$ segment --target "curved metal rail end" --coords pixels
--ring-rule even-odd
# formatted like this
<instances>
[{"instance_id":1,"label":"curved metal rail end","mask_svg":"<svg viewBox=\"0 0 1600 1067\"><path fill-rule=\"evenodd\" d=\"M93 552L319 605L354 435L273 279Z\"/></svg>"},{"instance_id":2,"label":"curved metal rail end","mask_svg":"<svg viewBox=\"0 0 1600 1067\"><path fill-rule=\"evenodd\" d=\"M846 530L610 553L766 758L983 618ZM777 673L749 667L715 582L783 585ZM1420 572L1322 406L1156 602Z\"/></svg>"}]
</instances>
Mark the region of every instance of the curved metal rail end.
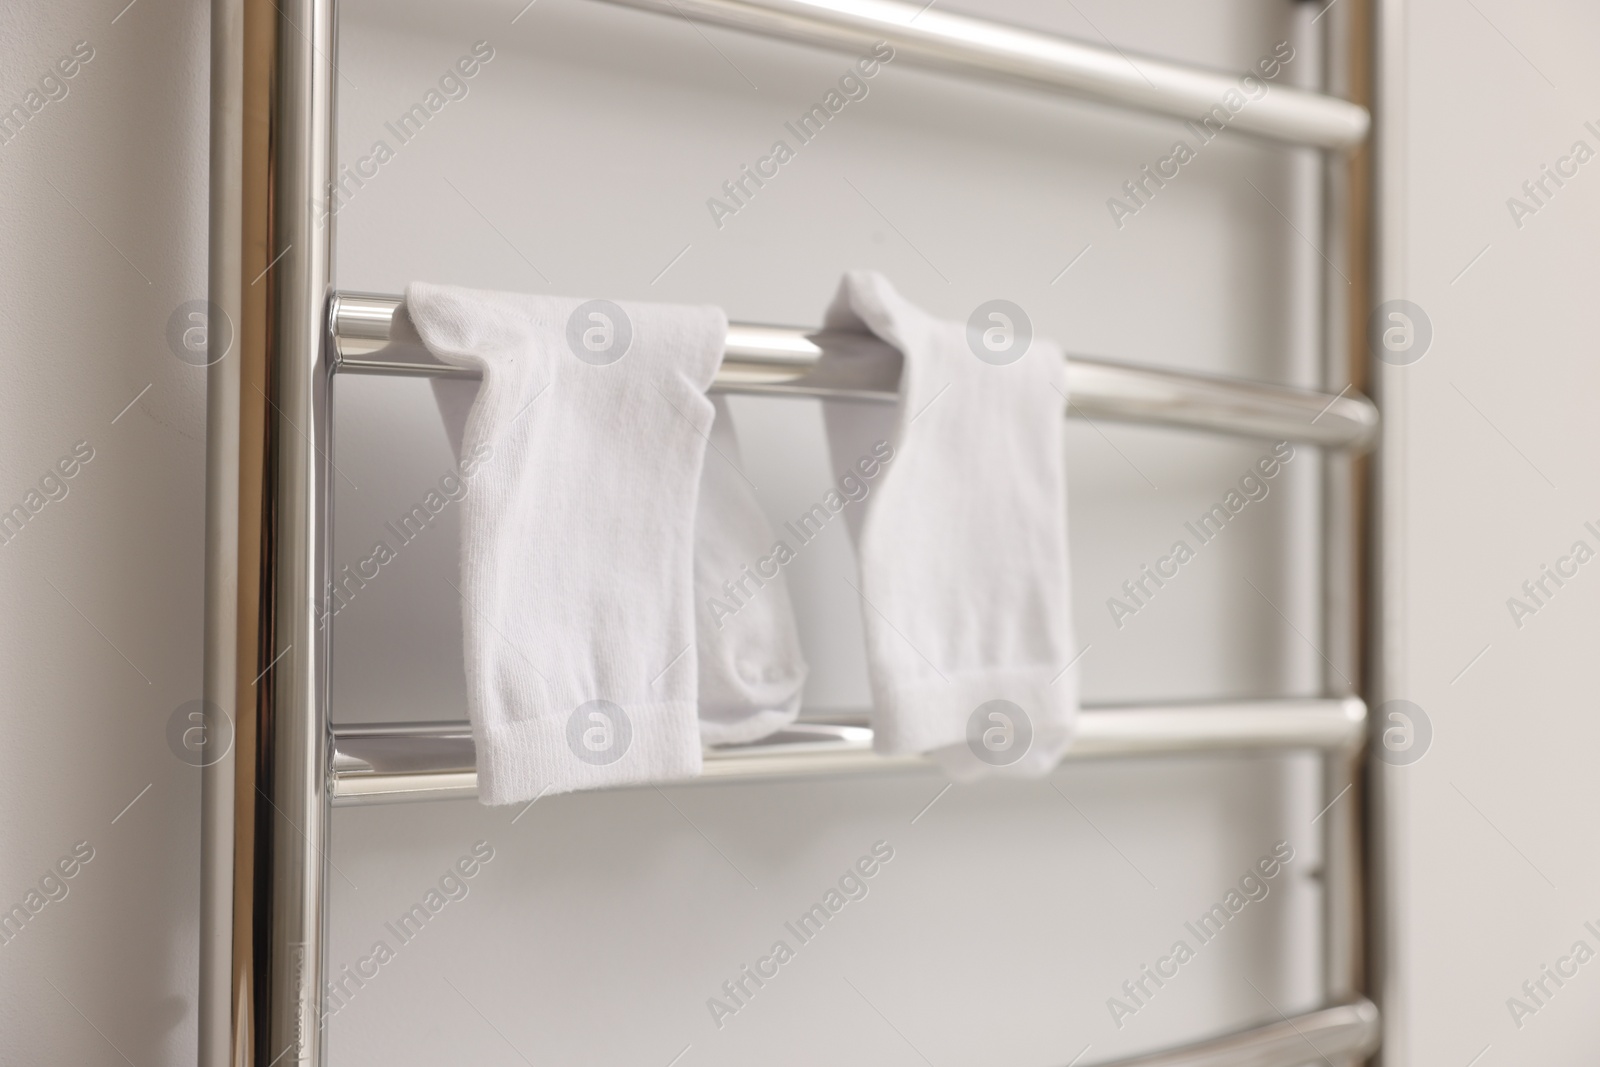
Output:
<instances>
[{"instance_id":1,"label":"curved metal rail end","mask_svg":"<svg viewBox=\"0 0 1600 1067\"><path fill-rule=\"evenodd\" d=\"M1380 1012L1370 1000L1362 998L1158 1053L1093 1065L1097 1067L1303 1067L1310 1064L1344 1063L1363 1059L1377 1049L1381 1037Z\"/></svg>"}]
</instances>

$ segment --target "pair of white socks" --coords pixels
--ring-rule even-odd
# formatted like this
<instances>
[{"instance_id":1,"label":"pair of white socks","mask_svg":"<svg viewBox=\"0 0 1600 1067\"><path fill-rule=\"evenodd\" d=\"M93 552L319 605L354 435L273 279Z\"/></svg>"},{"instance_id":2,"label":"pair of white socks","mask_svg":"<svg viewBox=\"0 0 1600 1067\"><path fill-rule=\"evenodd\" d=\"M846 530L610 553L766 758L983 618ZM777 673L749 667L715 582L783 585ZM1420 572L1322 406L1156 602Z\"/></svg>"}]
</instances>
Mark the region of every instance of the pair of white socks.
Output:
<instances>
[{"instance_id":1,"label":"pair of white socks","mask_svg":"<svg viewBox=\"0 0 1600 1067\"><path fill-rule=\"evenodd\" d=\"M727 323L721 310L497 293L415 284L406 291L406 312L425 345L442 361L479 368L484 378L463 430L462 586L469 696L483 802L498 805L576 789L684 779L700 773L701 745L752 741L793 721L806 671L782 573L756 578L748 569L775 541L743 471L726 408L704 395L721 360ZM1066 364L1054 344L1031 337L996 356L985 329L934 319L906 301L877 273L851 272L827 314L827 330L875 336L901 353L900 403L893 408L844 401L824 404L836 463L872 454L880 468L873 493L848 519L856 541L877 751L887 754L929 753L956 778L1049 772L1070 739L1077 689L1068 586L1062 417Z\"/></svg>"}]
</instances>

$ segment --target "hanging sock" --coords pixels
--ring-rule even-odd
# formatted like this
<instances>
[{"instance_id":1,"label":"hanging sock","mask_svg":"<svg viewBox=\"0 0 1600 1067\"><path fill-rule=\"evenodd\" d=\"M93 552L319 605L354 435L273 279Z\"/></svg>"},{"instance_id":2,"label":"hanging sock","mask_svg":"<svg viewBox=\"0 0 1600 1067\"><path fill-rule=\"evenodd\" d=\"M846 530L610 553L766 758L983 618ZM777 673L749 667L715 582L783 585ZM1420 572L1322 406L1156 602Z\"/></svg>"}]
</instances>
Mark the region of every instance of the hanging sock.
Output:
<instances>
[{"instance_id":1,"label":"hanging sock","mask_svg":"<svg viewBox=\"0 0 1600 1067\"><path fill-rule=\"evenodd\" d=\"M1054 768L1070 739L1077 705L1067 552L1063 414L1066 396L1065 361L1054 343L1019 333L1008 315L970 325L937 320L901 297L880 274L854 270L846 275L826 318L827 330L875 335L902 354L899 403L890 413L863 403L831 402L825 404L835 464L871 456L882 464L854 530L859 564L858 592L864 624L876 751L886 755L927 753L961 780L996 773L1042 775Z\"/></svg>"},{"instance_id":2,"label":"hanging sock","mask_svg":"<svg viewBox=\"0 0 1600 1067\"><path fill-rule=\"evenodd\" d=\"M463 431L462 464L471 466L471 489L462 500L461 585L469 713L477 749L480 798L487 804L506 804L571 790L692 778L700 772L693 538L699 489L713 405L705 395L720 362L727 327L722 310L489 292L417 283L407 288L404 310L429 351L443 362L481 369L482 382Z\"/></svg>"},{"instance_id":3,"label":"hanging sock","mask_svg":"<svg viewBox=\"0 0 1600 1067\"><path fill-rule=\"evenodd\" d=\"M770 559L775 535L744 470L736 432L724 397L711 395L715 413L702 470L695 521L696 641L698 660L698 698L701 739L707 745L741 744L759 740L795 721L807 673L785 575ZM439 378L432 385L447 435L460 461L466 421L476 397L478 382ZM421 345L405 315L396 316L393 340Z\"/></svg>"}]
</instances>

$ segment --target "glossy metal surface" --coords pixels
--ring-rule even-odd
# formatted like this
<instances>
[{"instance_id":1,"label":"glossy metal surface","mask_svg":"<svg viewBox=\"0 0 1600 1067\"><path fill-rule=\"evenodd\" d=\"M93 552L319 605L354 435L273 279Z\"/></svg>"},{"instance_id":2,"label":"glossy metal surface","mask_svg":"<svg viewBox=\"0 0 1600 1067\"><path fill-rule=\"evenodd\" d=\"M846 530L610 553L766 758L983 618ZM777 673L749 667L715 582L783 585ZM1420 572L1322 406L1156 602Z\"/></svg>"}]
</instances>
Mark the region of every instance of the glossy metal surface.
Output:
<instances>
[{"instance_id":1,"label":"glossy metal surface","mask_svg":"<svg viewBox=\"0 0 1600 1067\"><path fill-rule=\"evenodd\" d=\"M324 362L322 317L329 290L331 237L314 210L331 172L333 16L331 0L216 0L214 5L212 301L230 321L210 321L210 338L236 333L235 347L210 369L208 416L215 433L208 443L207 693L233 721L232 751L204 776L200 1062L206 1067L321 1066L324 861L329 799L322 634L316 628L313 603L322 578L326 537L327 368Z\"/></svg>"},{"instance_id":2,"label":"glossy metal surface","mask_svg":"<svg viewBox=\"0 0 1600 1067\"><path fill-rule=\"evenodd\" d=\"M1370 152L1359 150L1344 156L1326 156L1323 161L1323 199L1318 241L1324 300L1323 388L1330 392L1366 389L1366 320L1369 312ZM1324 997L1330 1001L1348 1000L1367 992L1367 950L1364 752L1328 752L1323 759L1320 826L1323 850L1323 949ZM1319 643L1324 670L1322 691L1330 694L1365 693L1364 630L1368 490L1365 457L1327 450L1322 456L1322 630ZM1323 39L1324 89L1363 102L1371 99L1366 71L1371 53L1371 0L1353 0L1312 23ZM1366 1056L1328 1057L1334 1067L1352 1067Z\"/></svg>"},{"instance_id":3,"label":"glossy metal surface","mask_svg":"<svg viewBox=\"0 0 1600 1067\"><path fill-rule=\"evenodd\" d=\"M931 4L893 0L609 0L622 5L851 52L868 53L877 41L887 41L895 50L895 60L1077 96L1100 102L1196 121L1232 91L1236 93L1243 73L1202 69L940 10ZM1342 100L1274 84L1266 94L1250 101L1229 120L1228 129L1324 148L1345 148L1362 141L1371 123L1365 109Z\"/></svg>"},{"instance_id":4,"label":"glossy metal surface","mask_svg":"<svg viewBox=\"0 0 1600 1067\"><path fill-rule=\"evenodd\" d=\"M1079 713L1077 736L1065 759L1166 756L1223 751L1314 749L1346 754L1359 748L1365 736L1366 711L1359 699L1266 700L1209 704L1085 709ZM467 722L452 722L371 724L335 727L333 802L338 806L476 796L475 752ZM759 743L707 749L702 780L752 779L862 773L932 766L920 757L885 758L872 753L872 731L853 716L849 722L801 722Z\"/></svg>"},{"instance_id":5,"label":"glossy metal surface","mask_svg":"<svg viewBox=\"0 0 1600 1067\"><path fill-rule=\"evenodd\" d=\"M1358 450L1375 436L1378 419L1375 407L1358 393L1326 394L1240 380L1075 358L1068 359L1068 414L1093 420L1131 421ZM897 395L900 356L889 346L861 335L814 332L799 328L730 324L724 360L714 387L725 392L892 401ZM438 363L421 350L387 351L390 324L400 301L394 296L338 293L330 311L337 372L473 379L475 372Z\"/></svg>"},{"instance_id":6,"label":"glossy metal surface","mask_svg":"<svg viewBox=\"0 0 1600 1067\"><path fill-rule=\"evenodd\" d=\"M1372 601L1367 613L1370 690L1375 701L1408 696L1415 691L1408 666L1412 641L1432 639L1430 632L1407 626L1408 591L1414 587L1408 561L1418 550L1412 521L1414 493L1421 488L1407 476L1409 450L1416 447L1424 422L1404 415L1408 391L1416 386L1404 367L1387 367L1369 360L1370 385L1399 416L1384 429L1373 464L1367 589ZM1386 1015L1386 1040L1399 1048L1418 1048L1412 1028L1422 1021L1407 985L1427 970L1405 958L1415 950L1415 909L1436 907L1408 891L1403 878L1413 859L1410 851L1426 842L1415 835L1416 812L1406 813L1419 779L1406 768L1385 766L1372 759L1367 776L1372 813L1366 823L1367 856L1373 868L1368 915L1369 944L1368 989ZM1383 117L1371 149L1372 293L1375 300L1403 293L1416 275L1408 266L1412 253L1406 216L1415 197L1409 156L1418 142L1409 95L1427 90L1417 82L1413 65L1418 46L1410 31L1412 3L1392 1L1376 5L1371 15L1373 111Z\"/></svg>"},{"instance_id":7,"label":"glossy metal surface","mask_svg":"<svg viewBox=\"0 0 1600 1067\"><path fill-rule=\"evenodd\" d=\"M230 332L208 328L205 595L203 699L235 722L239 607L238 587L240 451L241 424L239 358ZM233 873L235 860L234 791L238 745L230 745L221 758L207 758L201 771L200 933L198 951L198 1063L203 1067L228 1065L233 1037ZM208 289L214 312L232 323L241 323L242 147L243 6L219 0L212 9L210 173Z\"/></svg>"},{"instance_id":8,"label":"glossy metal surface","mask_svg":"<svg viewBox=\"0 0 1600 1067\"><path fill-rule=\"evenodd\" d=\"M1217 1038L1158 1053L1093 1065L1097 1067L1294 1067L1363 1058L1377 1048L1381 1031L1378 1009L1369 1001L1359 998L1347 1003L1342 1003Z\"/></svg>"}]
</instances>

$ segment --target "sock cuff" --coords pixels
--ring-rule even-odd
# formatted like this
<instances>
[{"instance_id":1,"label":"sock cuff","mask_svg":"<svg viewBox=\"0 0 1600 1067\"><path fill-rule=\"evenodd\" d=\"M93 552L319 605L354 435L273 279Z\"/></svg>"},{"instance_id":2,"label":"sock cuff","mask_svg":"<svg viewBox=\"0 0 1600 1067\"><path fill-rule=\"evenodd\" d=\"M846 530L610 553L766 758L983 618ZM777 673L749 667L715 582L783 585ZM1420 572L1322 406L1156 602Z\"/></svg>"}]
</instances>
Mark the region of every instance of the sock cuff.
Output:
<instances>
[{"instance_id":1,"label":"sock cuff","mask_svg":"<svg viewBox=\"0 0 1600 1067\"><path fill-rule=\"evenodd\" d=\"M999 748L1008 728L1014 743L1025 743L1030 750L1034 745L1064 743L1070 731L1075 701L1069 679L1060 675L1055 685L1051 682L1058 669L1048 666L1022 666L910 680L874 679L874 750L883 755L906 755L966 744L974 733L981 744L985 730L999 730L992 738ZM998 700L1012 706L991 707L981 715L979 709ZM1005 759L1003 751L995 759Z\"/></svg>"},{"instance_id":2,"label":"sock cuff","mask_svg":"<svg viewBox=\"0 0 1600 1067\"><path fill-rule=\"evenodd\" d=\"M615 704L586 713L583 706L567 716L541 716L520 721L484 724L475 730L480 800L487 805L510 804L573 791L697 778L702 767L702 749L694 703L675 701L619 709Z\"/></svg>"}]
</instances>

